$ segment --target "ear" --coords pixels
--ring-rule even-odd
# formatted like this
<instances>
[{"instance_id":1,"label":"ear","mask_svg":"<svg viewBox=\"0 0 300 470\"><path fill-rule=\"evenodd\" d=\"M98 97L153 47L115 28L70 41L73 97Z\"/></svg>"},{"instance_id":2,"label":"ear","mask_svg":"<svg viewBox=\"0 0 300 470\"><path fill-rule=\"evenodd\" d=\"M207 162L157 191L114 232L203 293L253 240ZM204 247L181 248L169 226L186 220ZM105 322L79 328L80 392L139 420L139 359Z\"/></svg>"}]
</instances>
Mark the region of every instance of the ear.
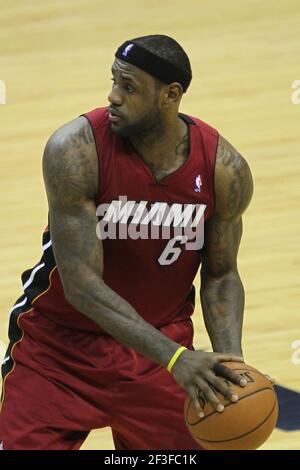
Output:
<instances>
[{"instance_id":1,"label":"ear","mask_svg":"<svg viewBox=\"0 0 300 470\"><path fill-rule=\"evenodd\" d=\"M182 86L179 82L175 82L166 86L166 89L164 93L164 105L165 107L169 107L179 102L182 96L183 92Z\"/></svg>"}]
</instances>

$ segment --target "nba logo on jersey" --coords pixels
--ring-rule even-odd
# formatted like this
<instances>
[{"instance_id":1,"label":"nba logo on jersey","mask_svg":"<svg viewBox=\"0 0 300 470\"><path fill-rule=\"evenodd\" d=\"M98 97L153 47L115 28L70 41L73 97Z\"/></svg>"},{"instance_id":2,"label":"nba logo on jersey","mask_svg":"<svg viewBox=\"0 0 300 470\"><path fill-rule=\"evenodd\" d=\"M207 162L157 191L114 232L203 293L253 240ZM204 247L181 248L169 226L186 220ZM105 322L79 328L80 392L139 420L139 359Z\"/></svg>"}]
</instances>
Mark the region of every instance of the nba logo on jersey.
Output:
<instances>
[{"instance_id":1,"label":"nba logo on jersey","mask_svg":"<svg viewBox=\"0 0 300 470\"><path fill-rule=\"evenodd\" d=\"M132 42L131 44L127 45L122 53L123 56L127 56L128 53L134 45Z\"/></svg>"},{"instance_id":2,"label":"nba logo on jersey","mask_svg":"<svg viewBox=\"0 0 300 470\"><path fill-rule=\"evenodd\" d=\"M0 450L4 450L3 441L1 441L0 444Z\"/></svg>"},{"instance_id":3,"label":"nba logo on jersey","mask_svg":"<svg viewBox=\"0 0 300 470\"><path fill-rule=\"evenodd\" d=\"M195 192L199 192L199 193L201 192L201 188L202 184L201 175L199 174L195 179Z\"/></svg>"}]
</instances>

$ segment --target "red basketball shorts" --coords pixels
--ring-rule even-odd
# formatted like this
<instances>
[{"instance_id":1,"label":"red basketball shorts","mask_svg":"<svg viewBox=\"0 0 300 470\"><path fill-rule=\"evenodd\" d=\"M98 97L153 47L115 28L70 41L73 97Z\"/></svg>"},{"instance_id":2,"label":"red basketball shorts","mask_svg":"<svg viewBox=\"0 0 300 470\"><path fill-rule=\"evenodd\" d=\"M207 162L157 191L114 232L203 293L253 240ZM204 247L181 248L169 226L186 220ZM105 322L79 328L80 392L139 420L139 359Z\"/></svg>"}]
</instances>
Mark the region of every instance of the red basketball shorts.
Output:
<instances>
[{"instance_id":1,"label":"red basketball shorts","mask_svg":"<svg viewBox=\"0 0 300 470\"><path fill-rule=\"evenodd\" d=\"M11 343L2 369L4 377L0 423L0 445L5 449L27 449L34 450L63 449L68 450L79 449L91 430L108 426L111 427L116 449L157 449L174 450L199 448L190 435L185 423L183 411L185 392L165 369L121 344L108 335L74 330L56 324L34 309L20 315L18 323L22 330L22 339ZM190 321L173 323L161 329L163 333L185 346L192 348L193 327ZM98 449L103 448L100 441Z\"/></svg>"}]
</instances>

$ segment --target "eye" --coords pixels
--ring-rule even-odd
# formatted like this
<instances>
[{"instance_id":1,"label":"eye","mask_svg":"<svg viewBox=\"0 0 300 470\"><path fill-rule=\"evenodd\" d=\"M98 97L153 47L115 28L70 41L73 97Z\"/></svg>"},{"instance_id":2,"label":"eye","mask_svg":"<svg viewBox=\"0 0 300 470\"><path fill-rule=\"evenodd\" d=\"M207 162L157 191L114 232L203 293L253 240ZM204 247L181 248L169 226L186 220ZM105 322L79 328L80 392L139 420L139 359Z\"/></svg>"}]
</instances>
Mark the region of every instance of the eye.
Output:
<instances>
[{"instance_id":1,"label":"eye","mask_svg":"<svg viewBox=\"0 0 300 470\"><path fill-rule=\"evenodd\" d=\"M133 86L129 83L124 83L123 88L129 93L133 93L135 90ZM116 86L117 84L117 83L115 78L111 78L112 83L113 81L112 87Z\"/></svg>"},{"instance_id":2,"label":"eye","mask_svg":"<svg viewBox=\"0 0 300 470\"><path fill-rule=\"evenodd\" d=\"M127 85L126 83L125 88L128 93L133 93L134 91L134 89L132 85L128 84Z\"/></svg>"}]
</instances>

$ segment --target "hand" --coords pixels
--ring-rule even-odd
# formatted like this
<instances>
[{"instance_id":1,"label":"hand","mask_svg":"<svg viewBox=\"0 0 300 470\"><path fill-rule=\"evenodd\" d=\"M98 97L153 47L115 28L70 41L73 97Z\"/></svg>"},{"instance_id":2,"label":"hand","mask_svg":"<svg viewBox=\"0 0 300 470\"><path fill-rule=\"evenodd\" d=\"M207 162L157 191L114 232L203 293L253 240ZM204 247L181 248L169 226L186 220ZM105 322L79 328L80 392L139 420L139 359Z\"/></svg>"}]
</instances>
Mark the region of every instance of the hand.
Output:
<instances>
[{"instance_id":1,"label":"hand","mask_svg":"<svg viewBox=\"0 0 300 470\"><path fill-rule=\"evenodd\" d=\"M232 354L216 353L209 353L202 351L191 351L187 349L179 356L172 369L172 373L175 380L187 391L191 398L196 411L201 418L205 415L198 398L199 389L202 391L206 398L218 412L222 412L225 408L220 402L211 386L218 391L227 399L234 402L238 400L238 396L227 383L217 376L221 376L229 381L242 387L246 386L246 380L232 370L223 365L222 362L234 361L244 363L243 358Z\"/></svg>"}]
</instances>

